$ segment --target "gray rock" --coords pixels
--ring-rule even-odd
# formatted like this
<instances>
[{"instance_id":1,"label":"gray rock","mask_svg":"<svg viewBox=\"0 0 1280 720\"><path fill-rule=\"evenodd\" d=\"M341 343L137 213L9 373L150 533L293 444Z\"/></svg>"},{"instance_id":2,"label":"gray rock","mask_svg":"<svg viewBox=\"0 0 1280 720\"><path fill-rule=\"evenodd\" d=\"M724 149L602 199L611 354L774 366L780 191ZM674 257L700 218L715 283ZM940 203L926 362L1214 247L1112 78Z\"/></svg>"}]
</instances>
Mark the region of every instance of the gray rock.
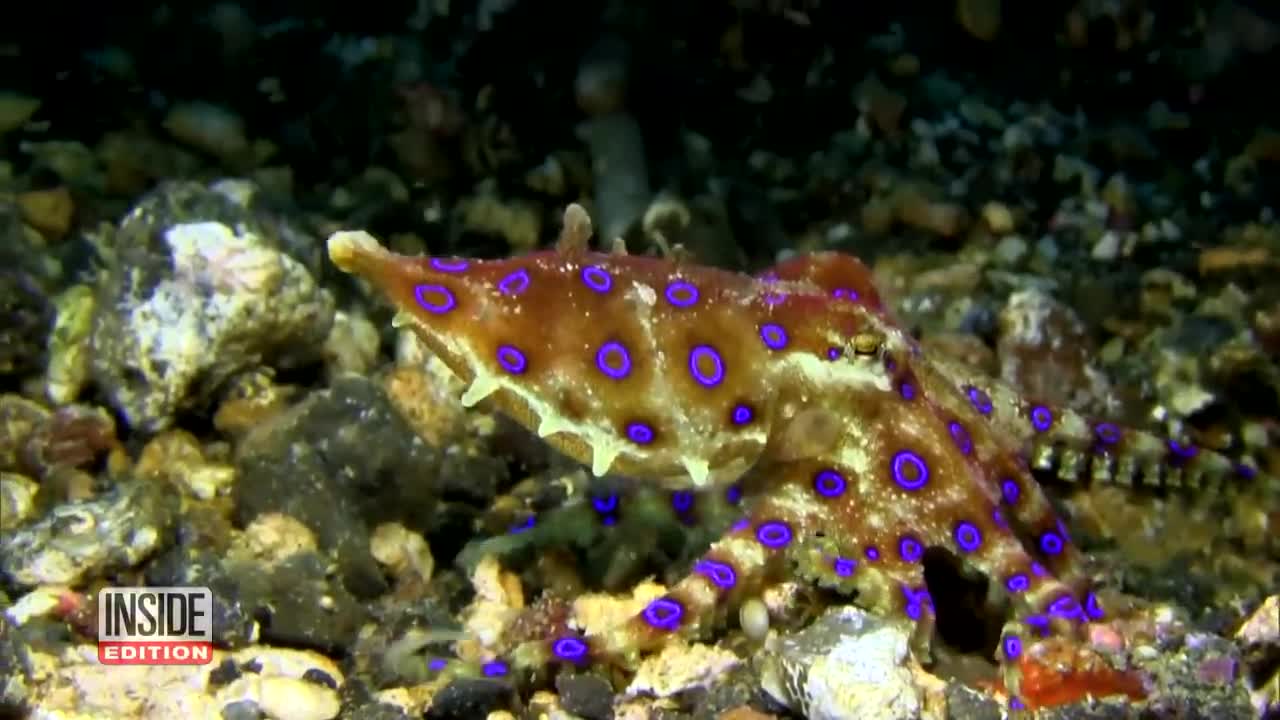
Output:
<instances>
[{"instance_id":1,"label":"gray rock","mask_svg":"<svg viewBox=\"0 0 1280 720\"><path fill-rule=\"evenodd\" d=\"M105 262L98 284L98 308L92 333L94 378L132 426L153 432L170 424L174 413L204 401L232 375L260 364L289 368L316 361L333 320L334 304L328 292L318 286L307 266L287 250L297 243L298 230L252 207L252 186L226 182L209 187L190 182L165 183L144 198L98 246Z\"/></svg>"},{"instance_id":2,"label":"gray rock","mask_svg":"<svg viewBox=\"0 0 1280 720\"><path fill-rule=\"evenodd\" d=\"M32 689L31 669L27 652L27 646L6 614L0 613L0 717L25 717L24 709Z\"/></svg>"},{"instance_id":3,"label":"gray rock","mask_svg":"<svg viewBox=\"0 0 1280 720\"><path fill-rule=\"evenodd\" d=\"M335 555L346 587L358 597L372 597L386 590L385 580L369 549L369 529L383 522L397 522L427 535L459 526L454 511L439 504L441 490L463 482L479 497L491 498L506 465L496 457L471 457L434 448L422 441L393 407L380 385L356 375L336 378L330 389L315 393L294 408L254 430L242 443L236 459L240 477L236 495L236 521L246 525L263 512L280 512L298 520L314 532L321 548Z\"/></svg>"},{"instance_id":4,"label":"gray rock","mask_svg":"<svg viewBox=\"0 0 1280 720\"><path fill-rule=\"evenodd\" d=\"M65 503L54 507L42 518L11 533L0 534L0 571L21 586L52 585L78 585L112 572L135 567L157 552L168 542L176 511L177 498L157 484L129 479L101 495L85 501Z\"/></svg>"},{"instance_id":5,"label":"gray rock","mask_svg":"<svg viewBox=\"0 0 1280 720\"><path fill-rule=\"evenodd\" d=\"M864 718L868 720L905 720L919 716L923 706L922 690L915 684L909 665L909 637L905 628L850 605L831 609L812 624L798 633L771 641L756 661L762 686L770 696L811 720L838 720L844 718Z\"/></svg>"}]
</instances>

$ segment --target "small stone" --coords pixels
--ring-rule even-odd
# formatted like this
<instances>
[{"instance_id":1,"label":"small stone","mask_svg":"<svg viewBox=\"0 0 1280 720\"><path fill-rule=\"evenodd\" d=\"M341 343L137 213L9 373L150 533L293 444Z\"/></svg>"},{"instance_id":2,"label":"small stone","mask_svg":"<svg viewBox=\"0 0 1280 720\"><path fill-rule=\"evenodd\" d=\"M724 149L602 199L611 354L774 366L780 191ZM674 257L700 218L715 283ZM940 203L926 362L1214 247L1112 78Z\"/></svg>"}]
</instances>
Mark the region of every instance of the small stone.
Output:
<instances>
[{"instance_id":1,"label":"small stone","mask_svg":"<svg viewBox=\"0 0 1280 720\"><path fill-rule=\"evenodd\" d=\"M258 703L268 717L278 720L330 720L338 715L340 708L340 702L337 694L333 689L301 679L282 677L263 677L261 681L261 696Z\"/></svg>"},{"instance_id":2,"label":"small stone","mask_svg":"<svg viewBox=\"0 0 1280 720\"><path fill-rule=\"evenodd\" d=\"M982 217L988 228L993 234L1002 235L1012 232L1014 225L1014 220L1012 212L1007 206L1002 203L993 201L985 204L981 210Z\"/></svg>"},{"instance_id":3,"label":"small stone","mask_svg":"<svg viewBox=\"0 0 1280 720\"><path fill-rule=\"evenodd\" d=\"M995 247L994 254L997 261L1003 265L1015 265L1027 255L1029 249L1027 241L1021 236L1012 234L1003 236Z\"/></svg>"},{"instance_id":4,"label":"small stone","mask_svg":"<svg viewBox=\"0 0 1280 720\"><path fill-rule=\"evenodd\" d=\"M19 598L4 611L4 617L15 627L24 625L34 618L50 617L56 613L62 605L66 594L72 592L69 588L57 586L44 586L35 589Z\"/></svg>"},{"instance_id":5,"label":"small stone","mask_svg":"<svg viewBox=\"0 0 1280 720\"><path fill-rule=\"evenodd\" d=\"M232 111L220 106L204 102L190 102L176 105L170 109L163 122L165 129L179 141L228 162L246 159L250 150L250 144L246 136L243 120Z\"/></svg>"},{"instance_id":6,"label":"small stone","mask_svg":"<svg viewBox=\"0 0 1280 720\"><path fill-rule=\"evenodd\" d=\"M40 486L33 480L18 473L0 472L0 528L10 529L16 527L31 518L35 512L35 498Z\"/></svg>"},{"instance_id":7,"label":"small stone","mask_svg":"<svg viewBox=\"0 0 1280 720\"><path fill-rule=\"evenodd\" d=\"M259 514L245 529L243 534L228 554L233 557L251 558L268 565L278 564L298 553L316 550L317 544L315 536L307 526L290 516L275 512Z\"/></svg>"},{"instance_id":8,"label":"small stone","mask_svg":"<svg viewBox=\"0 0 1280 720\"><path fill-rule=\"evenodd\" d=\"M770 619L768 609L763 601L758 598L749 598L739 607L739 623L746 635L755 641L763 640L767 634L770 626Z\"/></svg>"},{"instance_id":9,"label":"small stone","mask_svg":"<svg viewBox=\"0 0 1280 720\"><path fill-rule=\"evenodd\" d=\"M379 329L364 315L338 311L334 315L333 326L324 343L323 352L328 370L335 373L347 372L361 374L369 374L376 364L380 342Z\"/></svg>"},{"instance_id":10,"label":"small stone","mask_svg":"<svg viewBox=\"0 0 1280 720\"><path fill-rule=\"evenodd\" d=\"M397 577L402 579L413 578L426 582L430 579L434 571L434 559L427 541L418 533L412 531L397 523L385 523L375 528L370 541L370 549L373 556L379 563L385 566Z\"/></svg>"},{"instance_id":11,"label":"small stone","mask_svg":"<svg viewBox=\"0 0 1280 720\"><path fill-rule=\"evenodd\" d=\"M812 720L837 720L841 718L866 718L870 720L905 720L919 717L923 707L923 690L915 683L906 632L899 626L890 624L855 607L841 607L830 610L802 632L772 641L757 661L762 686L769 695Z\"/></svg>"},{"instance_id":12,"label":"small stone","mask_svg":"<svg viewBox=\"0 0 1280 720\"><path fill-rule=\"evenodd\" d=\"M436 694L424 717L428 720L472 720L511 706L516 702L514 690L509 683L491 679L458 678L451 682Z\"/></svg>"},{"instance_id":13,"label":"small stone","mask_svg":"<svg viewBox=\"0 0 1280 720\"><path fill-rule=\"evenodd\" d=\"M60 186L52 189L30 191L19 194L16 200L25 221L43 235L51 240L58 240L63 238L71 228L75 209L73 197L67 187Z\"/></svg>"},{"instance_id":14,"label":"small stone","mask_svg":"<svg viewBox=\"0 0 1280 720\"><path fill-rule=\"evenodd\" d=\"M48 341L49 358L45 381L46 395L54 404L64 404L74 402L90 378L90 368L92 320L96 304L93 288L88 285L74 285L58 295L54 300L55 314L54 326Z\"/></svg>"},{"instance_id":15,"label":"small stone","mask_svg":"<svg viewBox=\"0 0 1280 720\"><path fill-rule=\"evenodd\" d=\"M613 714L613 692L609 683L600 677L588 674L574 674L557 676L556 685L564 709L586 720L609 720Z\"/></svg>"},{"instance_id":16,"label":"small stone","mask_svg":"<svg viewBox=\"0 0 1280 720\"><path fill-rule=\"evenodd\" d=\"M222 707L220 713L222 720L258 720L264 716L259 706L251 700L236 700Z\"/></svg>"},{"instance_id":17,"label":"small stone","mask_svg":"<svg viewBox=\"0 0 1280 720\"><path fill-rule=\"evenodd\" d=\"M1280 595L1270 595L1262 604L1241 626L1235 635L1236 639L1248 645L1257 645L1270 644L1280 646Z\"/></svg>"},{"instance_id":18,"label":"small stone","mask_svg":"<svg viewBox=\"0 0 1280 720\"><path fill-rule=\"evenodd\" d=\"M1095 244L1091 251L1091 256L1094 260L1105 261L1112 261L1119 257L1121 246L1121 239L1119 235L1112 231L1106 231Z\"/></svg>"},{"instance_id":19,"label":"small stone","mask_svg":"<svg viewBox=\"0 0 1280 720\"><path fill-rule=\"evenodd\" d=\"M0 136L22 127L34 115L41 105L41 100L7 91L0 91Z\"/></svg>"},{"instance_id":20,"label":"small stone","mask_svg":"<svg viewBox=\"0 0 1280 720\"><path fill-rule=\"evenodd\" d=\"M732 651L700 644L686 645L675 643L666 646L658 655L645 658L624 694L630 697L645 694L651 694L658 697L667 697L695 688L708 687L726 672L739 665L741 661Z\"/></svg>"},{"instance_id":21,"label":"small stone","mask_svg":"<svg viewBox=\"0 0 1280 720\"><path fill-rule=\"evenodd\" d=\"M0 568L14 583L25 586L48 585L74 585L102 577L113 572L135 567L158 550L167 539L175 514L174 499L147 482L130 480L88 501L65 503L55 507L37 521L0 536Z\"/></svg>"}]
</instances>

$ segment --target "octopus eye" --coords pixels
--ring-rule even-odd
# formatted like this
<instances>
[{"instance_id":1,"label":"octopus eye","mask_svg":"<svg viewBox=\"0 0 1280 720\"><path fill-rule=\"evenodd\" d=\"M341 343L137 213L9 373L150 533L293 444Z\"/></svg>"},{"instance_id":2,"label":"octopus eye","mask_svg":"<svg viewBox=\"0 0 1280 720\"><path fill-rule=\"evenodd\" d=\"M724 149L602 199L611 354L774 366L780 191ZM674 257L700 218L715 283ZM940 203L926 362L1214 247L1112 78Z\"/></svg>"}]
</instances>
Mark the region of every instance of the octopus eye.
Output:
<instances>
[{"instance_id":1,"label":"octopus eye","mask_svg":"<svg viewBox=\"0 0 1280 720\"><path fill-rule=\"evenodd\" d=\"M853 351L856 356L865 357L876 355L880 350L883 344L883 338L879 333L863 332L854 336L852 340L852 347Z\"/></svg>"}]
</instances>

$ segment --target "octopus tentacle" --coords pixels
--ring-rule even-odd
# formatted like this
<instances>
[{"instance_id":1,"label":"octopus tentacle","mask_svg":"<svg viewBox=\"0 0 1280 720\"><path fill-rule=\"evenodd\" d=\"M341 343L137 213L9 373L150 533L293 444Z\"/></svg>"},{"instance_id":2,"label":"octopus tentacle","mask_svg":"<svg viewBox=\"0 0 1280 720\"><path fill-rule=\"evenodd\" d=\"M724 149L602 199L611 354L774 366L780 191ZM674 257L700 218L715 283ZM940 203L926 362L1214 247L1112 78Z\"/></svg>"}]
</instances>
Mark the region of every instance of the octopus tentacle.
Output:
<instances>
[{"instance_id":1,"label":"octopus tentacle","mask_svg":"<svg viewBox=\"0 0 1280 720\"><path fill-rule=\"evenodd\" d=\"M744 517L736 522L693 563L689 572L665 593L651 600L625 623L601 628L586 627L586 619L572 616L565 621L566 631L551 638L539 648L524 647L514 654L533 665L558 659L576 661L581 656L622 666L633 666L640 653L656 649L677 638L692 640L706 637L747 599L757 597L768 586L781 578L787 565L787 549L799 539L800 530L813 520L795 516L784 506L765 501L756 508L751 519Z\"/></svg>"},{"instance_id":2,"label":"octopus tentacle","mask_svg":"<svg viewBox=\"0 0 1280 720\"><path fill-rule=\"evenodd\" d=\"M1070 409L1054 407L1019 395L1008 384L982 376L958 363L936 358L931 365L945 383L963 390L967 401L999 432L1018 439L1033 467L1067 483L1092 482L1159 488L1182 489L1211 493L1221 488L1228 493L1258 485L1274 493L1280 484L1248 462L1235 460L1181 438L1170 438L1085 416Z\"/></svg>"}]
</instances>

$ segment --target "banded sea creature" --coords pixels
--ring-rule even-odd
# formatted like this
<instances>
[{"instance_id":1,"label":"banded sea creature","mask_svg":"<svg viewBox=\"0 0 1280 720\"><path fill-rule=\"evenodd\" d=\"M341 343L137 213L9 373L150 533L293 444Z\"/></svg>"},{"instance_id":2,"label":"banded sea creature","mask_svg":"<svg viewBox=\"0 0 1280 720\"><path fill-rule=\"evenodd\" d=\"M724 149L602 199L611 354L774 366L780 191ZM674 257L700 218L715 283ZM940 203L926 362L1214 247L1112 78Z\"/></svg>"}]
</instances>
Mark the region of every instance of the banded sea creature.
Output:
<instances>
[{"instance_id":1,"label":"banded sea creature","mask_svg":"<svg viewBox=\"0 0 1280 720\"><path fill-rule=\"evenodd\" d=\"M752 277L687 262L589 250L590 221L582 208L571 204L555 248L498 261L397 256L364 232L338 232L329 239L329 254L337 267L366 279L397 307L396 325L408 327L468 385L461 402L469 407L485 399L599 476L613 472L674 493L741 487L743 516L706 550L688 574L624 625L585 636L569 629L514 653L519 662L604 661L627 665L675 637L703 636L732 609L778 580L797 577L854 597L864 608L909 619L922 652L933 633L935 609L922 562L927 551L940 549L991 581L1011 609L998 644L997 658L1012 669L1027 643L1052 634L1072 634L1106 615L1067 530L1032 475L1038 468L1064 477L1184 487L1253 480L1256 470L1215 453L1024 399L1009 387L924 353L880 300L867 267L851 256L833 253L800 256ZM1016 707L1017 672L1005 676Z\"/></svg>"}]
</instances>

